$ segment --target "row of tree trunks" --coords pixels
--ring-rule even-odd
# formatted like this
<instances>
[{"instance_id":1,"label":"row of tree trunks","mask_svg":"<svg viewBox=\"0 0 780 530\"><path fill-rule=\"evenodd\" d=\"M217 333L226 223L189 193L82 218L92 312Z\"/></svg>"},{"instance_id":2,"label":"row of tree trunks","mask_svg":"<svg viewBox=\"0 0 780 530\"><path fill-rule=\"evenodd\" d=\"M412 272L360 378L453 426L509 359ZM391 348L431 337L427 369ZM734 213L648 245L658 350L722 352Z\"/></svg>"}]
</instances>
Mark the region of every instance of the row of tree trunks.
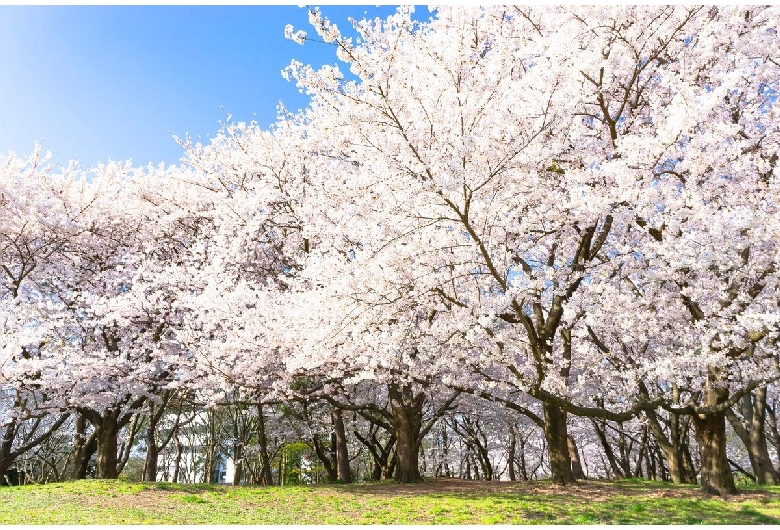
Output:
<instances>
[{"instance_id":1,"label":"row of tree trunks","mask_svg":"<svg viewBox=\"0 0 780 530\"><path fill-rule=\"evenodd\" d=\"M727 418L748 449L756 479L760 484L777 483L777 474L769 455L766 433L766 388L759 388L744 398L738 408L741 418L729 410L716 414L698 414L689 416L694 425L701 456L702 489L709 493L721 495L734 494L736 490L725 450ZM422 418L422 399L405 392L406 388L395 386L390 388L393 425L392 441L385 446L363 442L368 447L375 445L382 449L373 451L376 466L386 477L393 441L396 441L396 481L412 482L421 480L418 464ZM92 414L93 432L87 437L87 412L76 417L73 445L72 478L84 478L91 455L97 450L97 477L102 478L116 478L121 468L117 438L119 431L128 421L127 415L120 419L118 409L104 411L97 422ZM646 460L647 474L657 477L662 476L663 468L656 469L652 450L663 452L671 480L676 483L693 483L696 479L688 448L686 428L677 414L669 414L666 436L656 412L647 412L647 424L658 445L656 450L651 447L644 431L641 451ZM567 485L585 478L574 439L567 432L565 412L558 407L543 402L545 432L552 479L555 484ZM333 407L332 414L333 434L332 479L347 483L352 481L342 410ZM161 407L150 404L150 423L147 433L147 463L144 480L156 480L156 461L154 448L158 447L153 433L161 415ZM258 438L265 482L271 484L270 462L265 438L262 405L258 405ZM726 400L728 393L710 384L704 393L703 406L714 406ZM509 459L513 463L517 457L517 432L510 426ZM631 476L611 459L607 457L618 476ZM517 480L515 465L509 465L509 480ZM480 458L481 476L491 478ZM605 438L603 429L594 421L599 438ZM177 438L175 428L167 439ZM601 439L605 449L612 445ZM636 473L641 474L639 463Z\"/></svg>"},{"instance_id":2,"label":"row of tree trunks","mask_svg":"<svg viewBox=\"0 0 780 530\"><path fill-rule=\"evenodd\" d=\"M54 432L62 426L69 417L71 413L63 413L52 423L46 426L42 426L42 418L35 418L31 419L32 425L27 430L26 435L22 438L21 443L14 444L17 436L22 427L23 420L13 418L4 425L3 437L0 441L0 484L5 483L8 470L18 456L46 441Z\"/></svg>"},{"instance_id":3,"label":"row of tree trunks","mask_svg":"<svg viewBox=\"0 0 780 530\"><path fill-rule=\"evenodd\" d=\"M379 424L372 422L368 433L365 437L359 431L352 431L356 437L369 451L372 456L373 463L372 478L374 480L389 479L393 477L396 462L395 449L396 438L394 433L389 433L387 438L384 442L379 439L378 433L381 428Z\"/></svg>"},{"instance_id":4,"label":"row of tree trunks","mask_svg":"<svg viewBox=\"0 0 780 530\"><path fill-rule=\"evenodd\" d=\"M773 466L769 453L766 434L766 417L767 413L766 400L766 387L761 387L743 397L737 408L740 413L741 419L730 409L726 411L726 416L734 431L739 437L747 450L756 483L763 485L768 484L777 485L780 478L777 471Z\"/></svg>"}]
</instances>

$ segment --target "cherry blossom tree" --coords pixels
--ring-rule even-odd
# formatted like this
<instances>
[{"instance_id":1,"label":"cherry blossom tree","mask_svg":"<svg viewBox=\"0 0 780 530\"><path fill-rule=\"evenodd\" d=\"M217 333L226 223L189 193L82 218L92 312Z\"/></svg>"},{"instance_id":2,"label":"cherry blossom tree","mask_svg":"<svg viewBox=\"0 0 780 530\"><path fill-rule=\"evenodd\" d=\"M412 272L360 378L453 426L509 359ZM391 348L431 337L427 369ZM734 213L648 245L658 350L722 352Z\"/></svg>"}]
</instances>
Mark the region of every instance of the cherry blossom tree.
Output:
<instances>
[{"instance_id":1,"label":"cherry blossom tree","mask_svg":"<svg viewBox=\"0 0 780 530\"><path fill-rule=\"evenodd\" d=\"M621 421L662 404L693 417L702 454L704 489L720 493L732 492L722 441L725 409L777 371L772 354L758 343L771 344L776 334L770 308L758 296L773 300L775 209L776 180L772 175L777 137L770 118L777 92L776 32L771 23L774 9L629 8L558 9L442 8L430 23L413 22L407 9L384 21L355 23L361 42L354 44L314 10L310 17L321 40L337 44L337 55L360 81L346 81L336 65L315 70L294 62L288 71L312 98L310 130L320 132L322 172L349 177L330 186L330 201L360 223L349 225L365 286L382 286L381 297L410 287L376 281L371 264L382 263L381 279L393 267L414 276L412 296L434 292L448 318L438 318L436 331L449 342L450 354L479 374L492 395L507 402L511 387L542 400L554 482L573 482L567 442L565 411ZM722 320L721 310L705 325L691 295L714 297L725 280L742 312ZM746 319L736 352L748 364L733 362L724 350L728 341L701 354L702 336L723 337ZM673 406L670 375L684 373L695 398ZM760 250L734 262L745 250L738 245L717 254L724 233ZM669 303L660 313L646 297L661 297ZM652 392L640 392L639 381L654 378ZM766 205L757 219L749 217L756 200ZM604 337L618 334L614 347ZM638 319L625 319L628 306ZM460 372L464 387L472 376ZM721 388L731 377L732 390Z\"/></svg>"}]
</instances>

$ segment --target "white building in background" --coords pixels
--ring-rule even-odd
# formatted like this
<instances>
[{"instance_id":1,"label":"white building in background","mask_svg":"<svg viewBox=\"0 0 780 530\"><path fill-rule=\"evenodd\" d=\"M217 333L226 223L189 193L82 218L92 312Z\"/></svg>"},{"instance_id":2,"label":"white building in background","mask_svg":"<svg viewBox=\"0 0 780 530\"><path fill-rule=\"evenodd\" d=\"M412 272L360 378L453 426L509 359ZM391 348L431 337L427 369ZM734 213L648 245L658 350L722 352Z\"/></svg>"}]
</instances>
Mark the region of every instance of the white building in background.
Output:
<instances>
[{"instance_id":1,"label":"white building in background","mask_svg":"<svg viewBox=\"0 0 780 530\"><path fill-rule=\"evenodd\" d=\"M179 469L178 483L204 483L204 472L205 454L200 446L183 446ZM221 484L232 484L235 472L235 466L232 458L222 455L217 455L218 459L214 473L214 483ZM157 481L168 481L172 480L175 468L175 452L161 452L158 463Z\"/></svg>"}]
</instances>

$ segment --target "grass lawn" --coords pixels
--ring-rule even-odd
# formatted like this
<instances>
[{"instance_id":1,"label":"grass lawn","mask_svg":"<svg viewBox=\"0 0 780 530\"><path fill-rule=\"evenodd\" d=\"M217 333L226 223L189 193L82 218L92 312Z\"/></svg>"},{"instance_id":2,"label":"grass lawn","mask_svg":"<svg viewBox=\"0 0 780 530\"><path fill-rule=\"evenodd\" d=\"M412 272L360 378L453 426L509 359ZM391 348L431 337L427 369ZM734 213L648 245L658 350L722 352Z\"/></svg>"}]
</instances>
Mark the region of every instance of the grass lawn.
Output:
<instances>
[{"instance_id":1,"label":"grass lawn","mask_svg":"<svg viewBox=\"0 0 780 530\"><path fill-rule=\"evenodd\" d=\"M421 484L399 485L389 482L348 485L330 485L279 487L242 487L90 480L43 485L0 488L0 524L428 524L718 524L780 524L780 487L742 486L742 494L725 499L705 496L694 486L678 486L633 480L617 482L590 481L574 487L558 487L548 483L470 482L453 479L434 479Z\"/></svg>"}]
</instances>

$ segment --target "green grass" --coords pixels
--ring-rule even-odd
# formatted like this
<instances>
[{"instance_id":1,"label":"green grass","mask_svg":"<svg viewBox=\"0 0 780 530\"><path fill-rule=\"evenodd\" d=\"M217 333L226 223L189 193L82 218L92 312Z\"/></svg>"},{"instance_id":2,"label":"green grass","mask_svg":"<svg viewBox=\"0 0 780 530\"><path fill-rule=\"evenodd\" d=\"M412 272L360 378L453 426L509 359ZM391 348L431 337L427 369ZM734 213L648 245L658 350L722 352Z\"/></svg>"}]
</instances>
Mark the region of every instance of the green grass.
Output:
<instances>
[{"instance_id":1,"label":"green grass","mask_svg":"<svg viewBox=\"0 0 780 530\"><path fill-rule=\"evenodd\" d=\"M0 488L0 523L9 524L614 524L780 524L780 487L743 487L740 495L725 499L704 496L695 487L670 485L641 481L606 482L592 481L578 486L563 488L544 483L481 483L450 480L432 480L422 484L398 485L388 482L351 485L330 485L263 488L174 484L141 484L122 481L87 480L44 485Z\"/></svg>"}]
</instances>

